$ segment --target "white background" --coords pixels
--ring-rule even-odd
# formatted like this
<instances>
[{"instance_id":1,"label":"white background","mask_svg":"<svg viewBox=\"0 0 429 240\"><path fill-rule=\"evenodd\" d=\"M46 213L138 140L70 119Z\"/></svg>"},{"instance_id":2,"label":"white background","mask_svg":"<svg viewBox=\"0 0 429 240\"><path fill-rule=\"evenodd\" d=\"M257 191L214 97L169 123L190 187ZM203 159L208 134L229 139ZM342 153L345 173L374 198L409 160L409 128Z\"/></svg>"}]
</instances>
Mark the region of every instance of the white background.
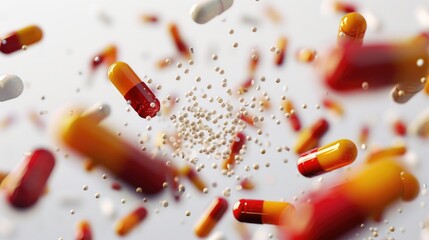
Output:
<instances>
[{"instance_id":1,"label":"white background","mask_svg":"<svg viewBox=\"0 0 429 240\"><path fill-rule=\"evenodd\" d=\"M43 29L44 39L23 52L0 56L0 74L16 74L25 82L24 93L18 98L0 104L0 120L12 115L17 119L10 127L0 130L0 170L8 171L23 159L23 154L37 147L46 147L54 151L58 147L57 164L49 182L49 192L31 209L23 211L13 210L4 200L4 195L0 199L0 217L3 228L8 221L15 230L10 234L0 234L0 239L73 239L76 223L82 219L89 219L96 239L117 239L113 227L117 219L131 211L142 202L142 197L134 194L132 189L125 188L117 193L110 188L112 177L102 180L103 169L89 174L82 169L82 158L63 148L50 133L52 117L62 105L80 103L87 107L97 102L106 102L112 107L112 115L102 123L121 133L123 138L138 146L138 133L151 135L153 140L157 132L173 129L166 115L149 121L139 118L134 111L126 112L126 102L106 77L107 68L101 67L92 78L93 84L87 85L90 59L108 44L113 43L119 47L119 59L128 63L142 79L146 75L163 88L156 93L160 100L173 93L182 99L180 106L186 106L185 95L193 86L213 97L220 96L239 107L237 97L228 97L221 86L223 77L228 79L228 87L234 89L246 79L248 62L252 48L257 47L262 56L256 77L266 76L266 82L256 81L262 87L259 92L253 90L245 96L248 102L252 96L260 97L263 91L269 92L273 108L264 114L263 136L258 136L255 130L249 129L245 132L264 143L271 142L265 155L260 154L260 147L253 142L249 143L244 163L235 170L239 176L252 175L257 188L252 192L236 191L237 180L220 175L219 169L213 170L210 165L219 160L199 155L199 162L206 166L201 174L209 185L216 181L217 187L211 187L208 194L199 193L185 180L186 194L180 203L173 202L168 190L150 199L145 205L149 211L149 217L129 235L126 239L194 239L193 226L209 203L227 187L231 188L230 209L213 232L220 231L229 239L239 239L231 209L234 202L241 198L293 201L294 196L300 197L302 191L309 191L317 180L299 176L295 164L297 157L293 152L276 152L278 146L293 146L296 137L279 108L281 94L294 100L303 124L307 126L321 116L326 116L332 125L322 144L341 138L356 140L362 124L369 121L371 125L370 143L382 146L390 146L396 138L385 116L391 112L395 113L408 123L427 106L428 97L420 93L406 104L400 105L391 102L388 89L367 94L341 95L329 94L342 103L346 112L345 117L339 118L325 109L315 109L328 90L323 87L312 66L297 62L293 56L300 47L311 47L321 51L335 44L338 24L342 14L326 14L321 11L322 1L310 0L293 1L237 0L230 10L205 25L198 25L190 19L189 10L196 1L185 0L177 1L86 0L62 1L45 0L33 1L16 0L8 1L2 0L0 6L0 33L3 35L30 24L37 24ZM409 37L423 30L415 15L416 8L420 6L429 7L428 1L368 1L357 2L358 9L372 12L381 23L379 31L369 28L365 37L366 42ZM369 226L379 227L380 239L391 235L397 239L419 239L421 223L428 215L425 195L408 204L400 203L392 207L383 217L389 222L379 224L369 221L364 230L352 232L351 239L359 232L357 239L371 236ZM175 51L166 27L169 22L176 22L188 44L194 48L194 65L190 66L182 59L183 67L179 69L174 65L162 71L154 67L157 60L174 55ZM417 156L420 164L412 170L422 183L428 183L427 141L408 135L405 140L411 152ZM272 48L280 35L286 35L289 40L286 62L282 68L274 67ZM268 226L248 225L248 230L258 239L266 239L271 231L277 237L275 229ZM112 200L117 212L115 218L107 218L100 212L100 201ZM48 127L39 129L27 118L30 111L48 111L40 117ZM282 15L282 24L273 24L264 13L267 6L275 7ZM160 22L154 25L141 23L140 16L145 13L158 15ZM260 169L246 174L243 166L260 163ZM102 12L111 20L111 24L105 24L95 12ZM365 151L359 149L359 155L352 168L363 161ZM342 169L324 176L325 180L344 173ZM226 71L223 76L213 70L218 66ZM272 114L282 121L279 126L270 118ZM159 205L162 200L170 201L167 209ZM397 227L394 233L385 233L390 226ZM219 55L217 62L210 59L213 53ZM201 76L201 83L195 83L195 76ZM214 85L212 90L205 89L208 83ZM89 191L82 191L83 185L89 185ZM100 200L93 197L97 192L101 194ZM238 42L238 48L232 48L233 42ZM299 107L303 104L308 104L307 110ZM185 217L186 210L191 211L191 216ZM174 159L179 166L184 160ZM153 142L147 144L148 149L153 148ZM234 29L235 33L231 36L228 29ZM184 74L184 68L189 68L189 74ZM176 75L182 76L180 81L175 80ZM64 157L65 152L71 154L69 158ZM147 132L147 126L152 126L152 130ZM257 32L250 31L256 25ZM283 159L290 159L286 165ZM264 163L271 163L267 169ZM275 83L277 77L281 82Z\"/></svg>"}]
</instances>

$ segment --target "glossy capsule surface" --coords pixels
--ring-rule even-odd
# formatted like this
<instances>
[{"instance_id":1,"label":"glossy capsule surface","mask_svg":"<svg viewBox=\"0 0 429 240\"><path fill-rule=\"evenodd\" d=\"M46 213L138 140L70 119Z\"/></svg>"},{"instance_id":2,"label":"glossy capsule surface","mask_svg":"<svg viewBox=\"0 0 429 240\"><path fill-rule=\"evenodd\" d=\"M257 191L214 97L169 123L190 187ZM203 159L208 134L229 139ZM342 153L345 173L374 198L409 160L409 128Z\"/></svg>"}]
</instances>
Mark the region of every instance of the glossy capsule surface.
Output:
<instances>
[{"instance_id":1,"label":"glossy capsule surface","mask_svg":"<svg viewBox=\"0 0 429 240\"><path fill-rule=\"evenodd\" d=\"M226 199L221 197L218 197L213 200L209 206L206 211L201 217L194 227L194 232L198 237L203 238L208 236L216 225L221 219L225 213L228 207L228 203Z\"/></svg>"},{"instance_id":2,"label":"glossy capsule surface","mask_svg":"<svg viewBox=\"0 0 429 240\"><path fill-rule=\"evenodd\" d=\"M57 132L61 141L67 146L90 159L94 164L105 168L122 180L128 183L135 188L141 188L144 193L151 194L159 192L163 189L162 185L166 180L166 170L165 162L160 159L151 157L122 139L106 128L100 125L96 119L88 117L81 117L78 109L72 117L68 114L61 116Z\"/></svg>"},{"instance_id":3,"label":"glossy capsule surface","mask_svg":"<svg viewBox=\"0 0 429 240\"><path fill-rule=\"evenodd\" d=\"M246 199L241 199L233 205L233 212L234 216L237 220L241 222L261 224L268 224L279 225L282 215L285 214L284 211L294 211L294 206L286 202L277 202L260 200Z\"/></svg>"},{"instance_id":4,"label":"glossy capsule surface","mask_svg":"<svg viewBox=\"0 0 429 240\"><path fill-rule=\"evenodd\" d=\"M362 46L357 46L353 44L349 44L334 49L326 55L322 61L318 61L318 66L324 82L332 89L342 92L357 90L375 89L388 86L395 86L391 94L394 101L398 103L403 103L407 101L424 87L424 81L422 81L427 74L429 66L429 55L427 50L429 46L429 40L428 35L422 34L414 38L405 42L395 43L383 43L369 44Z\"/></svg>"},{"instance_id":5,"label":"glossy capsule surface","mask_svg":"<svg viewBox=\"0 0 429 240\"><path fill-rule=\"evenodd\" d=\"M95 69L102 64L109 66L115 62L116 62L117 58L117 47L114 45L110 45L108 46L95 56L92 59L91 64L91 68L94 69Z\"/></svg>"},{"instance_id":6,"label":"glossy capsule surface","mask_svg":"<svg viewBox=\"0 0 429 240\"><path fill-rule=\"evenodd\" d=\"M282 218L284 228L281 230L283 239L298 240L313 240L338 239L349 231L362 224L368 218L372 217L378 220L382 220L382 213L392 204L398 200L410 201L416 198L419 192L419 184L416 178L401 165L397 161L390 158L386 158L369 164L365 164L358 170L347 176L347 180L334 184L335 187L311 193L308 197L311 201L304 200L296 204L296 213Z\"/></svg>"},{"instance_id":7,"label":"glossy capsule surface","mask_svg":"<svg viewBox=\"0 0 429 240\"><path fill-rule=\"evenodd\" d=\"M91 227L88 221L84 220L81 220L77 225L77 227L75 235L75 239L78 240L91 240L93 239Z\"/></svg>"},{"instance_id":8,"label":"glossy capsule surface","mask_svg":"<svg viewBox=\"0 0 429 240\"><path fill-rule=\"evenodd\" d=\"M230 154L227 159L225 159L222 165L223 170L224 169L228 169L228 166L233 167L235 164L235 158L239 153L243 146L246 142L246 137L243 132L238 132L235 137L230 147Z\"/></svg>"},{"instance_id":9,"label":"glossy capsule surface","mask_svg":"<svg viewBox=\"0 0 429 240\"><path fill-rule=\"evenodd\" d=\"M358 13L353 12L347 14L340 19L340 23L337 38L337 43L341 45L342 44L353 44L362 45L367 26L366 21L364 17Z\"/></svg>"},{"instance_id":10,"label":"glossy capsule surface","mask_svg":"<svg viewBox=\"0 0 429 240\"><path fill-rule=\"evenodd\" d=\"M39 27L34 25L31 25L24 28L18 30L9 34L8 35L1 38L0 46L0 50L2 53L9 54L17 51L21 49L25 46L28 46L38 42L42 39L43 35L42 31Z\"/></svg>"},{"instance_id":11,"label":"glossy capsule surface","mask_svg":"<svg viewBox=\"0 0 429 240\"><path fill-rule=\"evenodd\" d=\"M125 236L128 234L144 220L147 216L147 210L143 207L139 207L118 221L115 227L115 229L116 233L120 236Z\"/></svg>"},{"instance_id":12,"label":"glossy capsule surface","mask_svg":"<svg viewBox=\"0 0 429 240\"><path fill-rule=\"evenodd\" d=\"M111 81L122 95L128 101L134 110L138 113L140 117L144 118L149 117L154 117L160 109L160 102L146 84L142 82L135 72L133 71L129 65L123 62L116 62L110 66L108 72L108 76Z\"/></svg>"},{"instance_id":13,"label":"glossy capsule surface","mask_svg":"<svg viewBox=\"0 0 429 240\"><path fill-rule=\"evenodd\" d=\"M300 132L294 147L294 149L297 154L301 154L314 148L318 145L320 140L323 136L328 130L329 128L329 124L326 119L321 118L317 121L311 126L308 128L304 129Z\"/></svg>"},{"instance_id":14,"label":"glossy capsule surface","mask_svg":"<svg viewBox=\"0 0 429 240\"><path fill-rule=\"evenodd\" d=\"M231 7L234 1L235 0L207 0L199 2L192 7L190 11L191 16L194 21L199 24L203 24L208 22L217 16L221 14L227 10Z\"/></svg>"},{"instance_id":15,"label":"glossy capsule surface","mask_svg":"<svg viewBox=\"0 0 429 240\"><path fill-rule=\"evenodd\" d=\"M49 178L55 165L55 157L51 152L45 149L37 149L30 155L13 170L7 176L2 183L2 188L5 189L7 201L16 208L26 208L35 204L44 192Z\"/></svg>"},{"instance_id":16,"label":"glossy capsule surface","mask_svg":"<svg viewBox=\"0 0 429 240\"><path fill-rule=\"evenodd\" d=\"M298 169L301 174L306 177L312 177L337 169L350 164L356 159L357 153L357 149L355 144L351 141L347 139L341 139L326 145L322 147L316 148L300 155L297 164Z\"/></svg>"}]
</instances>

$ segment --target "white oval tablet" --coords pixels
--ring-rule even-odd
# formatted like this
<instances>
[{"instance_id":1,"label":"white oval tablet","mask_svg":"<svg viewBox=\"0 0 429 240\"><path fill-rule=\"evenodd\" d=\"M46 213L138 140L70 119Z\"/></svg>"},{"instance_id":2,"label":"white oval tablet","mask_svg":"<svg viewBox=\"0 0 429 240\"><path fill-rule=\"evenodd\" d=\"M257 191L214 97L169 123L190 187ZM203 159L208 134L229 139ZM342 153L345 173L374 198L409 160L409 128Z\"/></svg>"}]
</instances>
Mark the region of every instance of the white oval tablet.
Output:
<instances>
[{"instance_id":1,"label":"white oval tablet","mask_svg":"<svg viewBox=\"0 0 429 240\"><path fill-rule=\"evenodd\" d=\"M192 18L196 23L203 24L209 21L218 15L219 15L231 7L234 1L235 0L208 0L201 2L194 5L191 9L190 13Z\"/></svg>"},{"instance_id":2,"label":"white oval tablet","mask_svg":"<svg viewBox=\"0 0 429 240\"><path fill-rule=\"evenodd\" d=\"M0 100L1 102L9 100L16 98L22 94L24 87L22 80L18 77L14 75L8 74L0 76Z\"/></svg>"}]
</instances>

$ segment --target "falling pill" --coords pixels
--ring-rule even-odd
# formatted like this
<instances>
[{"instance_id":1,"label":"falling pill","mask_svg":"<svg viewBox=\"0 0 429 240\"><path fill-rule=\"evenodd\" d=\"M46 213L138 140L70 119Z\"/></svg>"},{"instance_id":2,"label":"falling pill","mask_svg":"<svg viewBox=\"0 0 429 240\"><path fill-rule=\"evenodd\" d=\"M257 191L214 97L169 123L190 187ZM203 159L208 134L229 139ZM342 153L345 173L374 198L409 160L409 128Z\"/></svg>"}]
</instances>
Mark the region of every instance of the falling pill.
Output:
<instances>
[{"instance_id":1,"label":"falling pill","mask_svg":"<svg viewBox=\"0 0 429 240\"><path fill-rule=\"evenodd\" d=\"M16 98L22 94L24 86L22 80L18 77L14 75L8 74L0 76L0 100L1 102L9 100Z\"/></svg>"},{"instance_id":2,"label":"falling pill","mask_svg":"<svg viewBox=\"0 0 429 240\"><path fill-rule=\"evenodd\" d=\"M234 1L232 0L207 0L198 3L194 5L191 9L190 13L192 18L196 23L201 24L207 23L207 22L211 20L218 15L219 15L231 7Z\"/></svg>"}]
</instances>

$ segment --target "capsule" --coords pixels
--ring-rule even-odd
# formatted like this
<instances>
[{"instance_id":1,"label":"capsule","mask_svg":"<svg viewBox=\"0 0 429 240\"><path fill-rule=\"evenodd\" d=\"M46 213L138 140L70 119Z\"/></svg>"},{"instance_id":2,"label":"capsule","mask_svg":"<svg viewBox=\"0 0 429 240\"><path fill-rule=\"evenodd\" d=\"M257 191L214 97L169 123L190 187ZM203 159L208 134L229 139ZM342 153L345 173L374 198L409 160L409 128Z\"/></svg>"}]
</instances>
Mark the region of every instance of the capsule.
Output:
<instances>
[{"instance_id":1,"label":"capsule","mask_svg":"<svg viewBox=\"0 0 429 240\"><path fill-rule=\"evenodd\" d=\"M326 119L321 118L317 121L310 127L305 129L300 132L296 142L295 145L294 149L297 154L301 154L310 150L318 146L320 140L323 136L328 130L329 128L329 124Z\"/></svg>"},{"instance_id":2,"label":"capsule","mask_svg":"<svg viewBox=\"0 0 429 240\"><path fill-rule=\"evenodd\" d=\"M344 13L351 13L356 12L357 9L356 6L351 3L347 3L342 1L335 1L333 4L333 8L335 12Z\"/></svg>"},{"instance_id":3,"label":"capsule","mask_svg":"<svg viewBox=\"0 0 429 240\"><path fill-rule=\"evenodd\" d=\"M117 47L114 45L108 45L105 49L92 58L91 64L91 68L94 70L95 69L102 64L106 64L104 65L109 66L112 64L117 61Z\"/></svg>"},{"instance_id":4,"label":"capsule","mask_svg":"<svg viewBox=\"0 0 429 240\"><path fill-rule=\"evenodd\" d=\"M392 128L395 134L402 137L406 135L407 133L407 127L405 123L402 120L398 119L397 119L393 122L392 127Z\"/></svg>"},{"instance_id":5,"label":"capsule","mask_svg":"<svg viewBox=\"0 0 429 240\"><path fill-rule=\"evenodd\" d=\"M98 122L100 122L105 119L110 115L111 110L109 105L104 103L96 103L91 107L84 111L82 114L83 117L90 117L92 118Z\"/></svg>"},{"instance_id":6,"label":"capsule","mask_svg":"<svg viewBox=\"0 0 429 240\"><path fill-rule=\"evenodd\" d=\"M147 85L143 82L140 79L137 75L131 68L129 65L123 62L116 62L109 67L108 74L110 80L138 114L143 118L150 117L154 117L160 109L160 103L159 101Z\"/></svg>"},{"instance_id":7,"label":"capsule","mask_svg":"<svg viewBox=\"0 0 429 240\"><path fill-rule=\"evenodd\" d=\"M288 119L291 126L294 131L297 132L301 130L301 122L295 110L292 102L290 101L292 100L284 100L283 103L283 107L285 114Z\"/></svg>"},{"instance_id":8,"label":"capsule","mask_svg":"<svg viewBox=\"0 0 429 240\"><path fill-rule=\"evenodd\" d=\"M235 158L239 153L243 146L246 142L246 138L244 134L245 133L239 132L236 135L234 140L230 147L230 154L228 158L223 162L222 169L228 169L228 165L231 168L235 163Z\"/></svg>"},{"instance_id":9,"label":"capsule","mask_svg":"<svg viewBox=\"0 0 429 240\"><path fill-rule=\"evenodd\" d=\"M281 66L284 62L285 57L286 53L286 49L287 47L288 41L286 37L283 36L279 38L277 45L278 52L276 51L275 59L275 63L277 66Z\"/></svg>"},{"instance_id":10,"label":"capsule","mask_svg":"<svg viewBox=\"0 0 429 240\"><path fill-rule=\"evenodd\" d=\"M250 126L255 127L255 123L256 124L253 119L253 117L248 114L241 114L240 112L239 118L243 121Z\"/></svg>"},{"instance_id":11,"label":"capsule","mask_svg":"<svg viewBox=\"0 0 429 240\"><path fill-rule=\"evenodd\" d=\"M4 172L0 172L0 185L6 177L7 177L8 173Z\"/></svg>"},{"instance_id":12,"label":"capsule","mask_svg":"<svg viewBox=\"0 0 429 240\"><path fill-rule=\"evenodd\" d=\"M254 83L253 77L249 77L251 78L245 79L247 80L243 82L239 88L237 92L240 95L247 92L253 85Z\"/></svg>"},{"instance_id":13,"label":"capsule","mask_svg":"<svg viewBox=\"0 0 429 240\"><path fill-rule=\"evenodd\" d=\"M335 90L342 92L346 92L354 90L359 90L375 89L383 87L395 85L391 93L393 100L398 103L405 103L425 86L422 80L427 74L429 66L429 56L427 50L429 46L429 39L428 35L422 34L406 42L398 43L389 43L369 44L362 46L357 46L354 44L348 44L335 49L328 53L322 61L318 61L318 66L324 81L328 86Z\"/></svg>"},{"instance_id":14,"label":"capsule","mask_svg":"<svg viewBox=\"0 0 429 240\"><path fill-rule=\"evenodd\" d=\"M0 102L2 102L10 100L19 97L23 91L24 87L22 80L17 76L9 74L5 75L0 76Z\"/></svg>"},{"instance_id":15,"label":"capsule","mask_svg":"<svg viewBox=\"0 0 429 240\"><path fill-rule=\"evenodd\" d=\"M246 178L241 181L239 187L240 185L241 189L246 190L253 190L255 187L255 185L253 181L250 180L252 179Z\"/></svg>"},{"instance_id":16,"label":"capsule","mask_svg":"<svg viewBox=\"0 0 429 240\"><path fill-rule=\"evenodd\" d=\"M85 220L81 221L80 221L77 226L75 237L76 240L93 240L91 228L89 222Z\"/></svg>"},{"instance_id":17,"label":"capsule","mask_svg":"<svg viewBox=\"0 0 429 240\"><path fill-rule=\"evenodd\" d=\"M314 61L318 55L316 50L308 48L301 48L296 54L296 60L298 60L300 62L306 63L310 63Z\"/></svg>"},{"instance_id":18,"label":"capsule","mask_svg":"<svg viewBox=\"0 0 429 240\"><path fill-rule=\"evenodd\" d=\"M313 192L295 205L296 211L288 216L285 214L282 218L282 238L293 240L324 239L341 239L341 236L365 222L367 218L374 217L372 218L381 219L383 213L387 208L398 200L410 201L416 198L419 192L419 183L415 177L396 161L390 158L386 158L369 164L364 164L362 168L347 175L347 180L334 184L334 187L321 191Z\"/></svg>"},{"instance_id":19,"label":"capsule","mask_svg":"<svg viewBox=\"0 0 429 240\"><path fill-rule=\"evenodd\" d=\"M368 125L363 125L360 131L359 136L359 144L362 145L367 145L370 131L370 129Z\"/></svg>"},{"instance_id":20,"label":"capsule","mask_svg":"<svg viewBox=\"0 0 429 240\"><path fill-rule=\"evenodd\" d=\"M325 98L322 103L323 103L323 107L324 106L330 110L331 110L335 113L340 116L344 115L344 110L341 104L337 101L335 101L329 98Z\"/></svg>"},{"instance_id":21,"label":"capsule","mask_svg":"<svg viewBox=\"0 0 429 240\"><path fill-rule=\"evenodd\" d=\"M38 26L32 25L26 27L11 33L4 37L2 39L0 43L0 51L5 54L9 54L24 48L27 46L31 45L38 42L42 39L43 34L41 29Z\"/></svg>"},{"instance_id":22,"label":"capsule","mask_svg":"<svg viewBox=\"0 0 429 240\"><path fill-rule=\"evenodd\" d=\"M380 160L386 158L390 158L397 157L405 155L405 154L407 150L406 146L402 144L398 145L385 148L373 150L366 156L366 162L369 163Z\"/></svg>"},{"instance_id":23,"label":"capsule","mask_svg":"<svg viewBox=\"0 0 429 240\"><path fill-rule=\"evenodd\" d=\"M428 95L429 95L429 79L428 78L429 76L425 76L427 77L424 79L425 84L424 89L425 94Z\"/></svg>"},{"instance_id":24,"label":"capsule","mask_svg":"<svg viewBox=\"0 0 429 240\"><path fill-rule=\"evenodd\" d=\"M153 24L159 22L159 18L155 15L149 14L143 14L141 18L144 23L151 23Z\"/></svg>"},{"instance_id":25,"label":"capsule","mask_svg":"<svg viewBox=\"0 0 429 240\"><path fill-rule=\"evenodd\" d=\"M206 211L201 217L194 227L194 232L198 237L202 238L207 237L216 225L221 219L226 211L228 207L228 203L226 199L221 197L216 197L209 206Z\"/></svg>"},{"instance_id":26,"label":"capsule","mask_svg":"<svg viewBox=\"0 0 429 240\"><path fill-rule=\"evenodd\" d=\"M297 164L298 169L301 174L306 177L312 177L337 169L350 164L356 159L357 154L357 150L356 145L352 141L345 139L341 139L326 145L322 147L316 148L300 155Z\"/></svg>"},{"instance_id":27,"label":"capsule","mask_svg":"<svg viewBox=\"0 0 429 240\"><path fill-rule=\"evenodd\" d=\"M180 170L180 175L185 176L186 176L197 189L202 192L207 186L205 182L203 180L191 166L187 165Z\"/></svg>"},{"instance_id":28,"label":"capsule","mask_svg":"<svg viewBox=\"0 0 429 240\"><path fill-rule=\"evenodd\" d=\"M147 217L147 210L143 207L139 207L118 221L115 227L115 230L118 236L125 236L128 234L139 224Z\"/></svg>"},{"instance_id":29,"label":"capsule","mask_svg":"<svg viewBox=\"0 0 429 240\"><path fill-rule=\"evenodd\" d=\"M227 10L232 6L234 1L232 0L206 0L196 4L191 8L190 12L191 16L194 21L195 22L199 24L204 24L208 22L217 16L221 14Z\"/></svg>"},{"instance_id":30,"label":"capsule","mask_svg":"<svg viewBox=\"0 0 429 240\"><path fill-rule=\"evenodd\" d=\"M179 30L176 24L172 23L171 22L168 26L168 30L173 41L175 45L177 50L181 55L187 59L191 59L191 54L190 50L180 34Z\"/></svg>"},{"instance_id":31,"label":"capsule","mask_svg":"<svg viewBox=\"0 0 429 240\"><path fill-rule=\"evenodd\" d=\"M37 149L14 169L8 175L1 184L6 193L6 197L9 203L15 207L20 208L26 208L35 204L43 193L44 193L47 182L51 174L55 164L55 159L52 153L45 149Z\"/></svg>"},{"instance_id":32,"label":"capsule","mask_svg":"<svg viewBox=\"0 0 429 240\"><path fill-rule=\"evenodd\" d=\"M135 188L141 188L144 193L151 194L159 192L163 189L163 184L166 180L166 169L165 162L157 158L153 158L125 141L112 132L100 125L96 119L87 117L83 117L78 114L70 115L65 113L60 120L56 130L60 140L67 146L81 154L92 160L95 165L103 166L119 178L128 183ZM74 112L78 113L79 110Z\"/></svg>"},{"instance_id":33,"label":"capsule","mask_svg":"<svg viewBox=\"0 0 429 240\"><path fill-rule=\"evenodd\" d=\"M44 121L42 120L41 115L39 112L31 111L28 112L28 117L32 123L33 123L36 128L42 131L45 129L46 125Z\"/></svg>"},{"instance_id":34,"label":"capsule","mask_svg":"<svg viewBox=\"0 0 429 240\"><path fill-rule=\"evenodd\" d=\"M258 50L257 49L253 49L251 57L249 62L248 69L248 73L251 77L252 79L255 74L255 73L260 63L260 55Z\"/></svg>"},{"instance_id":35,"label":"capsule","mask_svg":"<svg viewBox=\"0 0 429 240\"><path fill-rule=\"evenodd\" d=\"M266 224L279 225L281 218L285 211L294 211L294 206L286 202L278 202L259 200L245 199L241 199L233 205L233 212L234 216L237 220L241 222L261 224Z\"/></svg>"},{"instance_id":36,"label":"capsule","mask_svg":"<svg viewBox=\"0 0 429 240\"><path fill-rule=\"evenodd\" d=\"M356 44L360 46L362 45L367 26L366 21L364 17L358 13L354 12L349 13L342 17L338 31L337 40L338 45L348 44Z\"/></svg>"}]
</instances>

